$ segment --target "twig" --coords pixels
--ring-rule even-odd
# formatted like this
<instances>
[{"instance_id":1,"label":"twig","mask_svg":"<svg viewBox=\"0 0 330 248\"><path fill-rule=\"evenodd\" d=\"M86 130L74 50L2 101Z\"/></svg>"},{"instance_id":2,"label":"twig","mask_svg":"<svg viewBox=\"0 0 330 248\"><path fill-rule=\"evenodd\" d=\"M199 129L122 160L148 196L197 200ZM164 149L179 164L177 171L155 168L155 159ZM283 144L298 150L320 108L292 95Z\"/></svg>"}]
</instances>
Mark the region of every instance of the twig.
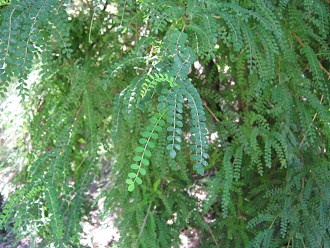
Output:
<instances>
[{"instance_id":1,"label":"twig","mask_svg":"<svg viewBox=\"0 0 330 248\"><path fill-rule=\"evenodd\" d=\"M297 40L299 44L303 47L305 47L305 45L297 34L293 31L290 32L293 34L293 35ZM319 60L318 60L320 68L328 75L328 79L330 79L330 72L327 71L320 62ZM300 150L302 146L306 137L307 133L307 131L306 131L301 142L300 143L299 148ZM315 113L312 119L312 121L310 125L309 124L309 128L311 127L317 116L317 113ZM320 101L321 104L323 100L323 96L322 94Z\"/></svg>"},{"instance_id":2,"label":"twig","mask_svg":"<svg viewBox=\"0 0 330 248\"><path fill-rule=\"evenodd\" d=\"M216 122L220 122L220 121L215 115L212 111L206 104L207 103L203 102L204 107L205 107L216 121Z\"/></svg>"},{"instance_id":3,"label":"twig","mask_svg":"<svg viewBox=\"0 0 330 248\"><path fill-rule=\"evenodd\" d=\"M74 126L76 122L77 121L80 114L83 108L84 104L83 100L81 104L81 105L78 110L74 119L71 125L72 130ZM69 135L69 139L68 140L67 145L69 145L71 137L72 137L72 131L71 131Z\"/></svg>"},{"instance_id":4,"label":"twig","mask_svg":"<svg viewBox=\"0 0 330 248\"><path fill-rule=\"evenodd\" d=\"M305 45L297 34L293 31L290 32L293 34L293 35L297 40L299 44L303 47L305 47ZM321 69L322 70L328 75L328 79L330 79L330 72L326 70L320 62L318 59L318 62Z\"/></svg>"},{"instance_id":5,"label":"twig","mask_svg":"<svg viewBox=\"0 0 330 248\"><path fill-rule=\"evenodd\" d=\"M305 139L307 135L308 130L307 129L303 137L303 138L300 143L299 148L300 149L303 144ZM313 117L308 129L311 127L316 118L318 113L316 112ZM322 94L320 101L321 104L323 100L323 96Z\"/></svg>"},{"instance_id":6,"label":"twig","mask_svg":"<svg viewBox=\"0 0 330 248\"><path fill-rule=\"evenodd\" d=\"M210 233L215 244L217 248L219 248L219 246L216 239L215 238L212 231L207 223L206 224Z\"/></svg>"},{"instance_id":7,"label":"twig","mask_svg":"<svg viewBox=\"0 0 330 248\"><path fill-rule=\"evenodd\" d=\"M290 237L288 244L287 243L287 248L290 246L291 239Z\"/></svg>"},{"instance_id":8,"label":"twig","mask_svg":"<svg viewBox=\"0 0 330 248\"><path fill-rule=\"evenodd\" d=\"M276 219L277 219L278 216L276 216L269 227L270 230L272 228L274 224Z\"/></svg>"},{"instance_id":9,"label":"twig","mask_svg":"<svg viewBox=\"0 0 330 248\"><path fill-rule=\"evenodd\" d=\"M96 7L93 12L92 19L91 17L91 22L89 30L89 36L88 37L89 43L92 43L91 38L92 27L95 14L96 10Z\"/></svg>"},{"instance_id":10,"label":"twig","mask_svg":"<svg viewBox=\"0 0 330 248\"><path fill-rule=\"evenodd\" d=\"M136 240L135 243L134 247L137 247L140 237L141 238L144 228L146 224L147 219L149 215L151 207L151 202L148 207L147 213L146 214L142 225L140 231Z\"/></svg>"}]
</instances>

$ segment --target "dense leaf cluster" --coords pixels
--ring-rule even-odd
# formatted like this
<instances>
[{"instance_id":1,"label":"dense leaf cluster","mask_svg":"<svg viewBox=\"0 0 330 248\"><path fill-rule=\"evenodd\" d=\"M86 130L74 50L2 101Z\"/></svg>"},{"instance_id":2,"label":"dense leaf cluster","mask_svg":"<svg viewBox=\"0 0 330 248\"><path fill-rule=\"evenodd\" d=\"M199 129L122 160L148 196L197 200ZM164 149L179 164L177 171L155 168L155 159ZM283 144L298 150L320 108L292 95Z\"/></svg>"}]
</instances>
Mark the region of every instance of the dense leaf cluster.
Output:
<instances>
[{"instance_id":1,"label":"dense leaf cluster","mask_svg":"<svg viewBox=\"0 0 330 248\"><path fill-rule=\"evenodd\" d=\"M21 144L29 143L29 154L17 181L19 190L13 193L0 216L2 228L9 228L12 222L16 233L24 237L41 237L44 245L63 247L79 246L80 221L93 209L88 193L92 181L100 182L98 186L107 214L119 216L116 223L121 233L118 247L180 247L180 234L193 231L198 235L200 247L330 247L330 175L329 146L330 126L329 117L330 95L329 86L330 50L329 46L330 4L321 0L308 1L282 0L270 1L222 0L195 0L187 1L171 0L65 1L0 1L0 93L5 95L8 88L17 81L18 93L26 99L28 139ZM29 85L29 74L37 70L41 77L40 82ZM205 194L205 200L197 196ZM12 166L3 162L3 167Z\"/></svg>"}]
</instances>

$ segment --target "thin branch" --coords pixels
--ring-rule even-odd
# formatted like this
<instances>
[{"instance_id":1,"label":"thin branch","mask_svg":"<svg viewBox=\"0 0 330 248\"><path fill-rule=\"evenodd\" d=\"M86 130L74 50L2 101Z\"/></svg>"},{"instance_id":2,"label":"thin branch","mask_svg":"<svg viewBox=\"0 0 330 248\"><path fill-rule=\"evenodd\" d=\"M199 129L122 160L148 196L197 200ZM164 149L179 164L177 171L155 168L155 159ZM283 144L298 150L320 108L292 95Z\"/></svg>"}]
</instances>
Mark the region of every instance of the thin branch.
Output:
<instances>
[{"instance_id":1,"label":"thin branch","mask_svg":"<svg viewBox=\"0 0 330 248\"><path fill-rule=\"evenodd\" d=\"M290 244L292 237L289 239L288 245L287 243L287 248L291 245Z\"/></svg>"},{"instance_id":2,"label":"thin branch","mask_svg":"<svg viewBox=\"0 0 330 248\"><path fill-rule=\"evenodd\" d=\"M293 31L291 31L291 32L298 42L302 47L305 47L305 45L299 36ZM322 70L328 75L328 79L330 79L330 72L326 70L320 62L318 59L318 61L319 65L321 70Z\"/></svg>"},{"instance_id":3,"label":"thin branch","mask_svg":"<svg viewBox=\"0 0 330 248\"><path fill-rule=\"evenodd\" d=\"M307 135L308 130L307 129L303 137L303 138L300 143L299 148L300 150L302 146ZM317 112L316 112L313 117L308 129L311 128L312 125L316 118L318 114ZM322 95L320 100L320 104L322 103L323 99L323 95Z\"/></svg>"},{"instance_id":4,"label":"thin branch","mask_svg":"<svg viewBox=\"0 0 330 248\"><path fill-rule=\"evenodd\" d=\"M276 216L269 227L270 230L273 226L278 216Z\"/></svg>"},{"instance_id":5,"label":"thin branch","mask_svg":"<svg viewBox=\"0 0 330 248\"><path fill-rule=\"evenodd\" d=\"M96 11L96 7L93 12L93 14L91 20L89 31L89 36L88 37L89 43L92 43L91 38L92 27L94 19L94 18Z\"/></svg>"},{"instance_id":6,"label":"thin branch","mask_svg":"<svg viewBox=\"0 0 330 248\"><path fill-rule=\"evenodd\" d=\"M219 243L218 245L217 241L214 236L212 231L207 223L206 224L210 233L215 244L217 248L219 248Z\"/></svg>"},{"instance_id":7,"label":"thin branch","mask_svg":"<svg viewBox=\"0 0 330 248\"><path fill-rule=\"evenodd\" d=\"M142 225L140 231L136 240L135 243L134 247L137 247L139 241L141 237L144 230L144 228L146 224L147 219L149 215L151 207L151 202L148 207L147 213L146 214Z\"/></svg>"},{"instance_id":8,"label":"thin branch","mask_svg":"<svg viewBox=\"0 0 330 248\"><path fill-rule=\"evenodd\" d=\"M212 111L207 105L204 101L203 103L204 107L205 107L216 121L216 122L220 122L220 121L215 115Z\"/></svg>"}]
</instances>

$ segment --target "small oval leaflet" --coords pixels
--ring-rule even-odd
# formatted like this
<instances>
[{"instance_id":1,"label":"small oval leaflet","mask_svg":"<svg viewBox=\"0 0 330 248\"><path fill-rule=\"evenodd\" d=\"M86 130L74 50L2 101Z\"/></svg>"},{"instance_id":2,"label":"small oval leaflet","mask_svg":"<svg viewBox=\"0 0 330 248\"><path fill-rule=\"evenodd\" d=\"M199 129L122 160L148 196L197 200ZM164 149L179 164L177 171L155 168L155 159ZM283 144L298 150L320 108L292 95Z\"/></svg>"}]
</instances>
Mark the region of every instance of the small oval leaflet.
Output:
<instances>
[{"instance_id":1,"label":"small oval leaflet","mask_svg":"<svg viewBox=\"0 0 330 248\"><path fill-rule=\"evenodd\" d=\"M158 132L161 132L162 130L163 129L159 126L155 126L155 130Z\"/></svg>"},{"instance_id":2,"label":"small oval leaflet","mask_svg":"<svg viewBox=\"0 0 330 248\"><path fill-rule=\"evenodd\" d=\"M137 168L138 170L139 166L138 164L131 164L130 168L131 166L131 168L136 170Z\"/></svg>"},{"instance_id":3,"label":"small oval leaflet","mask_svg":"<svg viewBox=\"0 0 330 248\"><path fill-rule=\"evenodd\" d=\"M134 183L132 179L126 179L126 183L129 184L133 184Z\"/></svg>"},{"instance_id":4,"label":"small oval leaflet","mask_svg":"<svg viewBox=\"0 0 330 248\"><path fill-rule=\"evenodd\" d=\"M128 187L128 191L131 192L134 190L134 184L130 184Z\"/></svg>"},{"instance_id":5,"label":"small oval leaflet","mask_svg":"<svg viewBox=\"0 0 330 248\"><path fill-rule=\"evenodd\" d=\"M140 185L142 184L142 179L140 177L136 177L136 183Z\"/></svg>"},{"instance_id":6,"label":"small oval leaflet","mask_svg":"<svg viewBox=\"0 0 330 248\"><path fill-rule=\"evenodd\" d=\"M167 131L171 132L174 131L175 128L173 126L169 126L167 129Z\"/></svg>"},{"instance_id":7,"label":"small oval leaflet","mask_svg":"<svg viewBox=\"0 0 330 248\"><path fill-rule=\"evenodd\" d=\"M164 110L166 106L164 105L166 104L162 102L157 105L157 110L160 111Z\"/></svg>"},{"instance_id":8,"label":"small oval leaflet","mask_svg":"<svg viewBox=\"0 0 330 248\"><path fill-rule=\"evenodd\" d=\"M136 174L132 172L130 173L128 173L128 177L133 178L137 177L136 176Z\"/></svg>"},{"instance_id":9,"label":"small oval leaflet","mask_svg":"<svg viewBox=\"0 0 330 248\"><path fill-rule=\"evenodd\" d=\"M168 150L172 150L173 148L173 144L169 144L169 146L168 144L166 149Z\"/></svg>"},{"instance_id":10,"label":"small oval leaflet","mask_svg":"<svg viewBox=\"0 0 330 248\"><path fill-rule=\"evenodd\" d=\"M145 159L142 159L142 164L147 165L149 165L149 160Z\"/></svg>"},{"instance_id":11,"label":"small oval leaflet","mask_svg":"<svg viewBox=\"0 0 330 248\"><path fill-rule=\"evenodd\" d=\"M151 152L149 150L145 150L144 153L147 157L151 157Z\"/></svg>"},{"instance_id":12,"label":"small oval leaflet","mask_svg":"<svg viewBox=\"0 0 330 248\"><path fill-rule=\"evenodd\" d=\"M161 92L163 94L168 94L169 92L170 91L166 88L163 88Z\"/></svg>"},{"instance_id":13,"label":"small oval leaflet","mask_svg":"<svg viewBox=\"0 0 330 248\"><path fill-rule=\"evenodd\" d=\"M166 101L168 99L164 96L159 96L158 99L158 101Z\"/></svg>"},{"instance_id":14,"label":"small oval leaflet","mask_svg":"<svg viewBox=\"0 0 330 248\"><path fill-rule=\"evenodd\" d=\"M183 127L183 125L182 121L176 121L176 125L180 127Z\"/></svg>"},{"instance_id":15,"label":"small oval leaflet","mask_svg":"<svg viewBox=\"0 0 330 248\"><path fill-rule=\"evenodd\" d=\"M150 148L154 148L155 146L155 145L151 140L148 144L148 145Z\"/></svg>"},{"instance_id":16,"label":"small oval leaflet","mask_svg":"<svg viewBox=\"0 0 330 248\"><path fill-rule=\"evenodd\" d=\"M203 175L205 171L203 168L197 168L197 172L201 175Z\"/></svg>"},{"instance_id":17,"label":"small oval leaflet","mask_svg":"<svg viewBox=\"0 0 330 248\"><path fill-rule=\"evenodd\" d=\"M162 120L160 120L158 124L161 126L164 126L165 124L166 123Z\"/></svg>"},{"instance_id":18,"label":"small oval leaflet","mask_svg":"<svg viewBox=\"0 0 330 248\"><path fill-rule=\"evenodd\" d=\"M180 136L182 134L182 130L180 128L176 128L175 130L177 134L178 133Z\"/></svg>"},{"instance_id":19,"label":"small oval leaflet","mask_svg":"<svg viewBox=\"0 0 330 248\"><path fill-rule=\"evenodd\" d=\"M133 160L137 162L140 161L141 161L142 157L140 156L135 156L134 155Z\"/></svg>"},{"instance_id":20,"label":"small oval leaflet","mask_svg":"<svg viewBox=\"0 0 330 248\"><path fill-rule=\"evenodd\" d=\"M178 144L174 144L175 149L180 150L181 150L181 146Z\"/></svg>"},{"instance_id":21,"label":"small oval leaflet","mask_svg":"<svg viewBox=\"0 0 330 248\"><path fill-rule=\"evenodd\" d=\"M138 152L143 152L144 148L143 150L143 147L136 147L135 151Z\"/></svg>"},{"instance_id":22,"label":"small oval leaflet","mask_svg":"<svg viewBox=\"0 0 330 248\"><path fill-rule=\"evenodd\" d=\"M149 137L150 133L151 132L146 131L142 133L142 136L146 138L147 137Z\"/></svg>"},{"instance_id":23,"label":"small oval leaflet","mask_svg":"<svg viewBox=\"0 0 330 248\"><path fill-rule=\"evenodd\" d=\"M176 156L176 152L173 150L170 151L170 156L171 158L175 158Z\"/></svg>"},{"instance_id":24,"label":"small oval leaflet","mask_svg":"<svg viewBox=\"0 0 330 248\"><path fill-rule=\"evenodd\" d=\"M159 121L155 118L151 118L150 122L154 124L158 122Z\"/></svg>"},{"instance_id":25,"label":"small oval leaflet","mask_svg":"<svg viewBox=\"0 0 330 248\"><path fill-rule=\"evenodd\" d=\"M167 121L170 123L174 123L174 118L172 117L168 117Z\"/></svg>"},{"instance_id":26,"label":"small oval leaflet","mask_svg":"<svg viewBox=\"0 0 330 248\"><path fill-rule=\"evenodd\" d=\"M151 131L155 128L152 126L147 126L146 130L149 131Z\"/></svg>"},{"instance_id":27,"label":"small oval leaflet","mask_svg":"<svg viewBox=\"0 0 330 248\"><path fill-rule=\"evenodd\" d=\"M210 156L206 153L203 153L203 157L206 159L210 158L208 157Z\"/></svg>"},{"instance_id":28,"label":"small oval leaflet","mask_svg":"<svg viewBox=\"0 0 330 248\"><path fill-rule=\"evenodd\" d=\"M144 138L140 138L139 141L140 144L143 145L147 143L147 140Z\"/></svg>"},{"instance_id":29,"label":"small oval leaflet","mask_svg":"<svg viewBox=\"0 0 330 248\"><path fill-rule=\"evenodd\" d=\"M156 133L152 133L151 136L153 139L157 139L158 138L158 134Z\"/></svg>"},{"instance_id":30,"label":"small oval leaflet","mask_svg":"<svg viewBox=\"0 0 330 248\"><path fill-rule=\"evenodd\" d=\"M144 168L140 168L140 173L141 175L145 175L146 174L146 170Z\"/></svg>"}]
</instances>

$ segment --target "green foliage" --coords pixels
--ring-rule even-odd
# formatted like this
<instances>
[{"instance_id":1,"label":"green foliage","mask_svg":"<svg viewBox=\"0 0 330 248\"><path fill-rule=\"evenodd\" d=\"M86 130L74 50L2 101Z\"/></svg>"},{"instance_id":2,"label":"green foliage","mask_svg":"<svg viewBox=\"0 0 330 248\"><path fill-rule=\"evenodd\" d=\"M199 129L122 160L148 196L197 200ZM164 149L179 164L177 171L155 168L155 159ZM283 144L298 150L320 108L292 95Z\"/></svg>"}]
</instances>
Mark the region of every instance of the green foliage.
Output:
<instances>
[{"instance_id":1,"label":"green foliage","mask_svg":"<svg viewBox=\"0 0 330 248\"><path fill-rule=\"evenodd\" d=\"M69 38L69 31L70 27L67 21L68 18L62 1L14 1L3 10L2 10L1 37L0 50L1 48L0 66L1 70L0 79L1 83L0 93L6 90L9 85L10 79L14 76L20 78L21 82L18 87L24 96L26 85L24 81L33 68L34 60L38 61L43 60L45 64L50 60L54 52L66 55L69 59L71 52ZM53 15L49 21L49 15ZM45 41L50 38L50 42Z\"/></svg>"},{"instance_id":2,"label":"green foliage","mask_svg":"<svg viewBox=\"0 0 330 248\"><path fill-rule=\"evenodd\" d=\"M11 0L1 0L0 3L0 8L2 6L11 4Z\"/></svg>"},{"instance_id":3,"label":"green foliage","mask_svg":"<svg viewBox=\"0 0 330 248\"><path fill-rule=\"evenodd\" d=\"M117 215L116 222L121 234L118 247L180 247L180 234L194 232L198 236L199 247L330 247L329 108L330 104L329 79L330 58L329 54L330 7L328 1L293 1L288 0L266 1L227 0L219 1L132 0L106 1L65 1L13 1L0 3L0 94L5 95L10 86L15 84L27 112L26 119L28 137L19 145L29 153L16 178L17 189L9 198L0 215L1 227L7 229L12 225L19 238L29 237L42 238L41 246L66 247L79 247L80 222L92 209L89 190L92 181L103 182L98 185L107 215ZM39 83L29 83L33 71L40 75Z\"/></svg>"},{"instance_id":4,"label":"green foliage","mask_svg":"<svg viewBox=\"0 0 330 248\"><path fill-rule=\"evenodd\" d=\"M135 147L135 152L139 154L138 156L134 156L132 161L136 162L129 167L135 171L128 174L129 179L125 180L128 185L128 191L134 191L134 183L142 184L142 179L138 176L140 175L144 176L146 174L146 170L142 166L148 166L150 163L149 159L152 155L150 149L155 148L154 140L158 140L158 133L162 131L162 128L165 124L164 120L164 116L166 113L166 109L156 114L149 120L151 125L147 126L146 131L141 133L142 138L138 140L141 146Z\"/></svg>"}]
</instances>

